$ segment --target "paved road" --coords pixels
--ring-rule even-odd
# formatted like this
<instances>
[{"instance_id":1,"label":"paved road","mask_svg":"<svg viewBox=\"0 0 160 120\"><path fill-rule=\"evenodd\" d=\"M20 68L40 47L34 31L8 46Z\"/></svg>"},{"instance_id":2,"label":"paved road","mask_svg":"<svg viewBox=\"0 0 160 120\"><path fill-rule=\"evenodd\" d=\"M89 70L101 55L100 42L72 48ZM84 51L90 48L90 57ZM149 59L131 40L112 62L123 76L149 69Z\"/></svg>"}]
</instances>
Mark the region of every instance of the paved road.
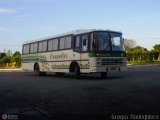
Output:
<instances>
[{"instance_id":1,"label":"paved road","mask_svg":"<svg viewBox=\"0 0 160 120\"><path fill-rule=\"evenodd\" d=\"M74 120L91 120L96 120L100 119L105 120L109 117L115 115L138 114L142 114L159 115L160 118L160 66L148 66L144 67L143 66L139 67L130 67L126 72L121 72L109 73L107 79L101 79L98 74L94 75L85 75L79 80L75 79L73 75L57 76L53 74L49 74L46 76L36 76L29 72L0 72L0 109L11 108L38 108L46 112L54 117L54 119L61 120L67 119Z\"/></svg>"}]
</instances>

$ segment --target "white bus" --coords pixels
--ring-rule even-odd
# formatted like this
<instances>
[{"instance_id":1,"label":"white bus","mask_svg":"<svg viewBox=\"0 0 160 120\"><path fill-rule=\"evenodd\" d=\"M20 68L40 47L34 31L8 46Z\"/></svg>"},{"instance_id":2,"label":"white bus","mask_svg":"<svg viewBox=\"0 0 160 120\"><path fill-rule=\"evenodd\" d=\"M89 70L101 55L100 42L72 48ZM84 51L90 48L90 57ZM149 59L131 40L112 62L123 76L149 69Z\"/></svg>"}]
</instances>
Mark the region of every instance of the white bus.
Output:
<instances>
[{"instance_id":1,"label":"white bus","mask_svg":"<svg viewBox=\"0 0 160 120\"><path fill-rule=\"evenodd\" d=\"M34 41L30 41L26 42L23 44L22 55L22 69L25 70L33 71L39 75L43 75L47 73L48 72L54 72L57 74L62 75L66 73L75 73L76 78L79 78L81 73L100 73L101 77L105 78L107 75L108 71L121 71L126 69L126 53L124 49L124 45L121 32L119 32L108 30L104 30L88 29L86 30L77 30L62 34Z\"/></svg>"}]
</instances>

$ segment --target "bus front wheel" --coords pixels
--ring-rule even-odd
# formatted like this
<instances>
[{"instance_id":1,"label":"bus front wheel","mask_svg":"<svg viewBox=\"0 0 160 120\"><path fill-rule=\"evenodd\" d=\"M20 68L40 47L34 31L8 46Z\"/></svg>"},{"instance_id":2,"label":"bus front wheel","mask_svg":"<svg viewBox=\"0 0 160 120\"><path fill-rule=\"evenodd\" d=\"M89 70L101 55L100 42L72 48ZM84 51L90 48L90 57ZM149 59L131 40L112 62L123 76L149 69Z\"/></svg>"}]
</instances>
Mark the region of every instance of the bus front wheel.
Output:
<instances>
[{"instance_id":1,"label":"bus front wheel","mask_svg":"<svg viewBox=\"0 0 160 120\"><path fill-rule=\"evenodd\" d=\"M101 72L101 78L106 78L107 76L107 72Z\"/></svg>"},{"instance_id":2,"label":"bus front wheel","mask_svg":"<svg viewBox=\"0 0 160 120\"><path fill-rule=\"evenodd\" d=\"M78 64L76 64L75 67L75 76L76 78L80 78L80 68Z\"/></svg>"}]
</instances>

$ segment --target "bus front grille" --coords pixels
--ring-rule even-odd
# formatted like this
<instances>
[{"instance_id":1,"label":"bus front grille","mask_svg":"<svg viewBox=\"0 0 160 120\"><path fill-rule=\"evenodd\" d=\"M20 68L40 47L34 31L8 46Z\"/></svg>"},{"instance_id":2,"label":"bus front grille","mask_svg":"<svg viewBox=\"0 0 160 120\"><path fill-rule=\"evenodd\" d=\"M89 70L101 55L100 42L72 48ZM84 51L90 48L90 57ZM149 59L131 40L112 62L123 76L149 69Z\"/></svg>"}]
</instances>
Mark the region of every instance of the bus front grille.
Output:
<instances>
[{"instance_id":1,"label":"bus front grille","mask_svg":"<svg viewBox=\"0 0 160 120\"><path fill-rule=\"evenodd\" d=\"M106 59L102 59L101 64L102 65L121 65L125 62L123 62L123 58L104 58Z\"/></svg>"}]
</instances>

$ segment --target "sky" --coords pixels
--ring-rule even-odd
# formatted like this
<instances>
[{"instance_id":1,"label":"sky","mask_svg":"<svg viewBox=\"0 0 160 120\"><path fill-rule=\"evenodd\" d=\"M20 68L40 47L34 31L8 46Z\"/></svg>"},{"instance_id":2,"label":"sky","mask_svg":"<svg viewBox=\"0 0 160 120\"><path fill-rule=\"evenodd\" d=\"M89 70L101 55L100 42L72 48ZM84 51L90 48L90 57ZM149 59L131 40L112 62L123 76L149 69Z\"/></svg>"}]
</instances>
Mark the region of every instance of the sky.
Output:
<instances>
[{"instance_id":1,"label":"sky","mask_svg":"<svg viewBox=\"0 0 160 120\"><path fill-rule=\"evenodd\" d=\"M78 29L108 29L122 32L124 38L131 39L135 40L137 44L146 48L149 50L151 50L155 44L160 44L160 0L0 0L0 52L6 51L10 49L12 52L19 51L21 52L22 46L25 41L38 39Z\"/></svg>"}]
</instances>

